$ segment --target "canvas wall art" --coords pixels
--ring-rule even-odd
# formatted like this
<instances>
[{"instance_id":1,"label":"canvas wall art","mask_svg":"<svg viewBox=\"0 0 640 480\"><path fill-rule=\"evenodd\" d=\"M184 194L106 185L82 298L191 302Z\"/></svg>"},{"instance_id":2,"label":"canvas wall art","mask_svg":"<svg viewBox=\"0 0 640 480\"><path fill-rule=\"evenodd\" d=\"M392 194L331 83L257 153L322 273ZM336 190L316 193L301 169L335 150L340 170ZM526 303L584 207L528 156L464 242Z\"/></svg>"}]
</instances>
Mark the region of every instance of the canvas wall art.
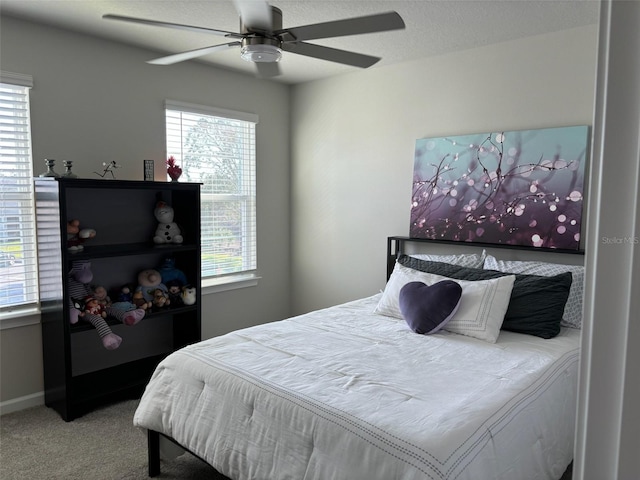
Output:
<instances>
[{"instance_id":1,"label":"canvas wall art","mask_svg":"<svg viewBox=\"0 0 640 480\"><path fill-rule=\"evenodd\" d=\"M584 179L588 153L589 126L568 127L515 131L500 131L469 135L419 139L416 143L411 212L410 237L417 238L577 250L580 246L584 192Z\"/></svg>"}]
</instances>

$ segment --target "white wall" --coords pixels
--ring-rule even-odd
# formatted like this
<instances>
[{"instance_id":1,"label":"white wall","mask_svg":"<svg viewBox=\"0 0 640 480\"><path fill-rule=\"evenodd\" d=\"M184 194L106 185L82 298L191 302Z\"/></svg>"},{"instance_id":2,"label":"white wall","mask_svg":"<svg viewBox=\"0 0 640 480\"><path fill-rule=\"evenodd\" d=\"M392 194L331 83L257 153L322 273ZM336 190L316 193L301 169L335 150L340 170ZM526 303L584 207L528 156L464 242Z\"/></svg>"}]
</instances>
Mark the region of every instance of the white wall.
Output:
<instances>
[{"instance_id":1,"label":"white wall","mask_svg":"<svg viewBox=\"0 0 640 480\"><path fill-rule=\"evenodd\" d=\"M474 133L499 129L509 130L591 124L593 116L597 39L597 26L588 26L391 66L377 68L293 87L292 99L292 173L293 311L299 313L375 293L384 287L386 236L408 234L414 147L416 139L431 136Z\"/></svg>"},{"instance_id":2,"label":"white wall","mask_svg":"<svg viewBox=\"0 0 640 480\"><path fill-rule=\"evenodd\" d=\"M102 162L115 160L123 167L115 171L118 179L142 180L142 159L155 159L155 180L165 181L164 99L170 99L254 113L261 119L257 127L258 262L261 279L258 286L203 297L203 338L254 324L281 319L290 315L289 274L289 87L190 62L168 67L150 66L144 61L158 55L151 52L2 16L0 27L0 66L3 70L32 75L35 83L31 93L34 174L44 172L44 158L59 159L58 171L62 172L62 159L75 161L73 171L82 177L97 178L92 172L102 170ZM1 331L1 401L39 394L43 389L40 325Z\"/></svg>"}]
</instances>

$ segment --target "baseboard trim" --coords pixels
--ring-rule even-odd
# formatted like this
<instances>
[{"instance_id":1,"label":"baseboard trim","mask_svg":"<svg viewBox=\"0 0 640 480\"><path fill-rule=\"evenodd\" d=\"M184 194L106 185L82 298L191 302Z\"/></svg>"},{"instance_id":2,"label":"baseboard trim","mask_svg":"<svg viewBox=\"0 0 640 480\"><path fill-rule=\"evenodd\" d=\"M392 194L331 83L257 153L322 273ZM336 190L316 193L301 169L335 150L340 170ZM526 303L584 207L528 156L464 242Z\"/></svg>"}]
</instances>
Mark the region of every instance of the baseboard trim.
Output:
<instances>
[{"instance_id":1,"label":"baseboard trim","mask_svg":"<svg viewBox=\"0 0 640 480\"><path fill-rule=\"evenodd\" d=\"M0 415L3 415L14 412L41 405L44 405L44 391L1 402L0 403Z\"/></svg>"}]
</instances>

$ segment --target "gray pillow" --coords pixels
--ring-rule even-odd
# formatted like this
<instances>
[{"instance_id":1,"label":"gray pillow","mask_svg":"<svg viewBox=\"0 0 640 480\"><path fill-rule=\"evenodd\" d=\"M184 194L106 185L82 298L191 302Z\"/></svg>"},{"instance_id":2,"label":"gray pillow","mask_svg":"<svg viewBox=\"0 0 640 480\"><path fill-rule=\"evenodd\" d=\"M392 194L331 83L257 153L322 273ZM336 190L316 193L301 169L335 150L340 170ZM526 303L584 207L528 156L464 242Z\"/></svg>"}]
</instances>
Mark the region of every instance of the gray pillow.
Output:
<instances>
[{"instance_id":1,"label":"gray pillow","mask_svg":"<svg viewBox=\"0 0 640 480\"><path fill-rule=\"evenodd\" d=\"M547 339L556 336L560 331L560 325L572 282L572 275L570 271L552 277L520 274L515 274L515 279L508 308L501 329L532 335ZM428 261L413 258L402 254L397 262L406 267L459 280L469 280L473 281L497 278L509 274L505 272L464 267L445 263Z\"/></svg>"},{"instance_id":2,"label":"gray pillow","mask_svg":"<svg viewBox=\"0 0 640 480\"><path fill-rule=\"evenodd\" d=\"M546 276L552 276L569 271L572 273L572 284L561 324L562 326L581 329L582 317L582 301L584 285L584 279L585 271L584 266L578 265L568 265L544 262L526 261L509 261L499 260L490 255L486 257L484 268L512 274L524 274Z\"/></svg>"}]
</instances>

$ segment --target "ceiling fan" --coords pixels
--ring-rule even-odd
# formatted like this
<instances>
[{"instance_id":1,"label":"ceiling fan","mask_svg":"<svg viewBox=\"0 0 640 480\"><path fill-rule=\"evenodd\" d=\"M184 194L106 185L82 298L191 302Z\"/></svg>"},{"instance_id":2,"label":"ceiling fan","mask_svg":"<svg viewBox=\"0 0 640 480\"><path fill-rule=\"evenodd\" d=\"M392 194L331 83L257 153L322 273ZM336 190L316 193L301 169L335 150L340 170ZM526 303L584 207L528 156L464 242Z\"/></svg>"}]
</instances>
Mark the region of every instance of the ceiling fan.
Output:
<instances>
[{"instance_id":1,"label":"ceiling fan","mask_svg":"<svg viewBox=\"0 0 640 480\"><path fill-rule=\"evenodd\" d=\"M366 68L378 62L381 58L353 52L307 43L310 40L360 34L380 32L405 28L404 21L397 12L390 12L289 28L282 28L282 11L276 7L270 6L266 0L232 0L240 17L240 33L209 28L110 14L102 15L107 19L211 34L226 37L233 41L170 55L148 61L147 63L159 65L169 65L203 56L215 52L240 47L241 59L255 63L259 75L263 77L272 77L280 74L278 63L282 57L283 51L357 67Z\"/></svg>"}]
</instances>

